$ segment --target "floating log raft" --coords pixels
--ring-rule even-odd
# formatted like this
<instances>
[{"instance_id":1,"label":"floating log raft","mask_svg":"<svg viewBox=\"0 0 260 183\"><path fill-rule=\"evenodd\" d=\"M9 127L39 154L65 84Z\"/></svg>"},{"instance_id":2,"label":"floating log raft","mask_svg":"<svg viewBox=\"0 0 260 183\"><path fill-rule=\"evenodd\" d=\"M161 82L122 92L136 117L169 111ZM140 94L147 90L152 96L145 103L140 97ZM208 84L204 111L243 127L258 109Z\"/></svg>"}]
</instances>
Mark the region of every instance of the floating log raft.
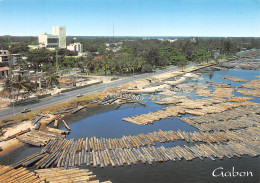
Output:
<instances>
[{"instance_id":1,"label":"floating log raft","mask_svg":"<svg viewBox=\"0 0 260 183\"><path fill-rule=\"evenodd\" d=\"M256 80L252 80L242 85L243 87L251 89L260 89L260 79L254 79Z\"/></svg>"},{"instance_id":2,"label":"floating log raft","mask_svg":"<svg viewBox=\"0 0 260 183\"><path fill-rule=\"evenodd\" d=\"M152 124L154 121L162 119L169 118L172 116L178 116L179 113L184 113L184 110L180 108L172 106L173 107L168 107L164 110L166 111L161 110L157 110L159 111L153 113L151 112L147 114L143 114L139 116L135 116L130 118L123 118L122 120L133 123L140 125Z\"/></svg>"},{"instance_id":3,"label":"floating log raft","mask_svg":"<svg viewBox=\"0 0 260 183\"><path fill-rule=\"evenodd\" d=\"M242 85L244 88L239 89L236 91L244 95L247 95L255 97L260 97L260 79L255 79L257 80L253 80L246 83Z\"/></svg>"},{"instance_id":4,"label":"floating log raft","mask_svg":"<svg viewBox=\"0 0 260 183\"><path fill-rule=\"evenodd\" d=\"M234 130L251 127L257 125L259 122L260 104L254 104L256 105L247 106L243 106L232 109L228 111L224 111L219 113L209 114L207 114L203 116L185 117L179 119L198 129L201 131L217 131L224 130L222 131Z\"/></svg>"},{"instance_id":5,"label":"floating log raft","mask_svg":"<svg viewBox=\"0 0 260 183\"><path fill-rule=\"evenodd\" d=\"M241 93L241 94L255 97L260 97L260 90L258 89L248 89L240 88L242 89L238 89L237 92Z\"/></svg>"},{"instance_id":6,"label":"floating log raft","mask_svg":"<svg viewBox=\"0 0 260 183\"><path fill-rule=\"evenodd\" d=\"M240 82L247 82L247 80L239 78L228 76L224 76L219 78L223 78L231 81Z\"/></svg>"},{"instance_id":7,"label":"floating log raft","mask_svg":"<svg viewBox=\"0 0 260 183\"><path fill-rule=\"evenodd\" d=\"M177 130L179 131L165 131L159 130L158 132L154 132L146 134L141 134L133 136L124 136L118 139L104 138L99 138L93 137L85 139L81 139L77 143L77 147L76 151L80 151L81 149L85 149L86 151L93 150L97 151L101 150L121 148L127 148L131 149L137 147L154 145L158 142L162 143L169 142L173 142L176 140L184 140L188 143L198 142L215 143L225 143L231 140L239 142L243 141L240 136L242 135L238 131L217 132L212 133L204 132L188 132ZM47 149L51 147L56 144L51 140L45 147ZM246 139L253 140L250 136L246 135ZM70 139L63 143L72 143ZM248 133L247 131L243 131L243 133ZM255 128L256 127L251 127L247 129Z\"/></svg>"},{"instance_id":8,"label":"floating log raft","mask_svg":"<svg viewBox=\"0 0 260 183\"><path fill-rule=\"evenodd\" d=\"M51 182L59 183L57 182L64 183L85 182L95 183L99 183L99 181L97 180L89 180L96 177L97 176L92 174L94 173L92 172L87 169L83 169L75 168L71 169L57 168L50 168L52 169L47 169L35 170L37 176L42 180L46 181L48 183L53 183ZM102 182L105 183L113 183L110 181L105 181L107 182Z\"/></svg>"},{"instance_id":9,"label":"floating log raft","mask_svg":"<svg viewBox=\"0 0 260 183\"><path fill-rule=\"evenodd\" d=\"M235 96L235 95L231 93L235 90L232 88L224 88L220 87L222 88L215 88L215 90L211 96L219 98L229 98Z\"/></svg>"},{"instance_id":10,"label":"floating log raft","mask_svg":"<svg viewBox=\"0 0 260 183\"><path fill-rule=\"evenodd\" d=\"M46 127L40 130L34 130L26 134L16 137L18 140L24 143L30 144L36 146L42 146L46 145L49 141L49 140L53 139L62 138L62 139L66 137L65 136L64 134L68 134L68 132L63 130Z\"/></svg>"},{"instance_id":11,"label":"floating log raft","mask_svg":"<svg viewBox=\"0 0 260 183\"><path fill-rule=\"evenodd\" d=\"M228 99L230 100L228 101L239 102L244 102L249 100L253 100L255 98L249 97L233 97Z\"/></svg>"},{"instance_id":12,"label":"floating log raft","mask_svg":"<svg viewBox=\"0 0 260 183\"><path fill-rule=\"evenodd\" d=\"M3 141L7 141L17 137L23 134L25 134L31 131L31 130L29 127L28 129L21 131L15 134L10 136L3 140Z\"/></svg>"},{"instance_id":13,"label":"floating log raft","mask_svg":"<svg viewBox=\"0 0 260 183\"><path fill-rule=\"evenodd\" d=\"M145 134L141 134L134 136L124 136L120 139L109 139L92 137L90 138L74 140L58 139L50 140L44 148L40 152L36 153L13 165L13 167L26 166L33 164L35 164L37 168L47 168L51 166L64 167L66 168L75 166L86 165L105 167L109 165L114 166L123 166L124 164L131 165L140 162L152 164L154 162L161 162L179 159L177 160L185 159L189 161L195 158L209 158L213 160L216 158L223 159L224 157L231 158L236 156L239 157L246 154L253 157L258 156L260 152L258 147L259 145L258 138L260 135L260 131L258 127L248 127L250 128L233 131L209 133L207 132L186 132L178 130L179 131L161 131ZM189 143L194 142L206 142L203 144L190 146L167 148L162 147L156 148L154 146L156 142L172 142L176 140L184 140Z\"/></svg>"},{"instance_id":14,"label":"floating log raft","mask_svg":"<svg viewBox=\"0 0 260 183\"><path fill-rule=\"evenodd\" d=\"M66 128L66 129L70 131L71 130L65 121L66 120L62 120L63 123Z\"/></svg>"},{"instance_id":15,"label":"floating log raft","mask_svg":"<svg viewBox=\"0 0 260 183\"><path fill-rule=\"evenodd\" d=\"M61 114L58 114L56 115L49 120L47 124L48 125L57 119L59 119L61 116Z\"/></svg>"},{"instance_id":16,"label":"floating log raft","mask_svg":"<svg viewBox=\"0 0 260 183\"><path fill-rule=\"evenodd\" d=\"M201 96L208 97L212 95L211 92L211 90L198 89L196 92L198 92L196 94L197 96Z\"/></svg>"},{"instance_id":17,"label":"floating log raft","mask_svg":"<svg viewBox=\"0 0 260 183\"><path fill-rule=\"evenodd\" d=\"M75 166L75 165L79 166L84 164L87 165L91 165L94 167L100 166L101 167L105 167L109 165L114 166L122 166L126 164L130 166L139 162L147 163L152 164L153 162L157 162L176 161L176 159L180 160L184 159L190 161L196 158L199 158L203 160L203 158L209 158L213 160L216 158L223 159L224 157L231 158L236 156L240 157L243 155L248 155L254 157L258 156L259 152L258 143L248 141L240 142L230 141L226 144L203 144L187 147L189 146L185 146L181 147L179 146L170 148L160 147L156 148L153 146L133 148L132 149L126 148L119 148L108 150L94 150L86 151L83 147L81 150L76 148L80 141L70 141L70 145L66 146L67 143L63 141L56 141L56 144L63 144L51 148L47 154L43 152L34 154L30 157L22 161L19 165L27 165L33 162L37 162L36 164L38 168L47 168L51 166L64 167L66 168ZM37 158L41 158L40 160ZM184 136L185 139L185 133Z\"/></svg>"},{"instance_id":18,"label":"floating log raft","mask_svg":"<svg viewBox=\"0 0 260 183\"><path fill-rule=\"evenodd\" d=\"M24 183L37 183L44 182L39 178L32 172L31 172L25 168L20 167L22 168L14 169L13 167L9 166L4 166L0 165L0 182L3 183L19 182Z\"/></svg>"},{"instance_id":19,"label":"floating log raft","mask_svg":"<svg viewBox=\"0 0 260 183\"><path fill-rule=\"evenodd\" d=\"M96 102L98 102L99 105L104 105L118 103L116 104L131 103L139 103L139 104L144 106L147 105L139 101L144 99L145 98L139 95L124 93L115 93L117 94L108 95L101 100L94 101L91 103Z\"/></svg>"},{"instance_id":20,"label":"floating log raft","mask_svg":"<svg viewBox=\"0 0 260 183\"><path fill-rule=\"evenodd\" d=\"M244 98L240 100L242 102L226 103L219 103L220 101L219 100L211 99L198 99L194 100L188 99L182 99L182 101L183 102L175 104L178 106L170 106L166 108L163 110L157 110L159 111L153 113L151 112L147 114L142 114L142 115L125 118L121 119L124 121L130 122L135 124L142 125L152 124L154 121L162 119L169 118L173 116L177 117L181 114L191 114L201 116L203 116L207 114L218 113L231 110L231 109L240 107L241 106L259 106L259 104L254 102L246 101L246 100L250 98ZM234 98L234 100L239 100L238 98ZM229 89L231 88L226 88Z\"/></svg>"}]
</instances>

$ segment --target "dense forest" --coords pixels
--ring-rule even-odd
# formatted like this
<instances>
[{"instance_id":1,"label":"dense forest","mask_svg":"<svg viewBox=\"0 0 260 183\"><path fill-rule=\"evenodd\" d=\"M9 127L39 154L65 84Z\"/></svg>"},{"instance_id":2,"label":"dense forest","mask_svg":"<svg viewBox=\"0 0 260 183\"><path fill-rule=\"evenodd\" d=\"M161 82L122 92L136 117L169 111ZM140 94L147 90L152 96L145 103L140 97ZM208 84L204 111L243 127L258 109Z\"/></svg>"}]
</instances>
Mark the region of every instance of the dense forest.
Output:
<instances>
[{"instance_id":1,"label":"dense forest","mask_svg":"<svg viewBox=\"0 0 260 183\"><path fill-rule=\"evenodd\" d=\"M241 50L256 49L260 49L260 38L190 38L192 37L176 38L173 42L173 40L133 38L112 38L100 37L96 38L84 37L67 37L67 44L76 42L80 42L83 44L84 52L88 53L88 57L74 57L77 53L64 49L60 49L56 52L45 49L29 50L27 45L32 44L37 44L37 37L16 37L0 36L0 49L7 49L11 51L11 53L19 53L28 57L27 61L31 64L19 62L18 64L25 69L33 69L37 71L49 71L56 69L56 54L57 56L59 70L69 70L72 68L80 68L83 73L88 72L97 73L103 70L103 74L120 74L136 72L150 72L157 67L164 67L170 65L176 65L182 68L190 62L193 62L198 64L212 60L216 60L226 57L232 56ZM117 48L117 53L110 50L113 48ZM109 46L105 45L110 42ZM122 44L115 44L119 42Z\"/></svg>"}]
</instances>

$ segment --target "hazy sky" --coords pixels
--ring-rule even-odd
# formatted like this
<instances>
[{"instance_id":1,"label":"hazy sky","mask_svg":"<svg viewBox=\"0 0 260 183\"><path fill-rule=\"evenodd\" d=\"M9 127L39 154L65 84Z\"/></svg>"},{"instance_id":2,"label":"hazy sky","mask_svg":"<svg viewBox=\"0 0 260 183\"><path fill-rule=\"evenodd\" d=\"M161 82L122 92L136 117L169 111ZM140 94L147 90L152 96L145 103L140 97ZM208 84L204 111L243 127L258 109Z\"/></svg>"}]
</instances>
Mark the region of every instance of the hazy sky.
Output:
<instances>
[{"instance_id":1,"label":"hazy sky","mask_svg":"<svg viewBox=\"0 0 260 183\"><path fill-rule=\"evenodd\" d=\"M0 35L13 35L22 36L27 35L36 36L43 32L51 33L51 26L58 25L66 26L67 31L67 35L88 36L109 36L113 35L113 24L115 28L115 36L245 36L260 37L260 0L0 0Z\"/></svg>"}]
</instances>

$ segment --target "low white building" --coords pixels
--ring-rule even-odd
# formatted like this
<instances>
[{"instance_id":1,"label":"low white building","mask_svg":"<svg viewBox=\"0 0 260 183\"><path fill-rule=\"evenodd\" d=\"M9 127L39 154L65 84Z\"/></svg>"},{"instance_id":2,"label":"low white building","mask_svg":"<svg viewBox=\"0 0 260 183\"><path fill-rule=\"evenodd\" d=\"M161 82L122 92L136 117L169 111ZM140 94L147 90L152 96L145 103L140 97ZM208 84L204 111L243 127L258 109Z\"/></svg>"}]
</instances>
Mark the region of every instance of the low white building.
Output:
<instances>
[{"instance_id":1,"label":"low white building","mask_svg":"<svg viewBox=\"0 0 260 183\"><path fill-rule=\"evenodd\" d=\"M8 50L0 50L0 55L8 55L9 51L8 53Z\"/></svg>"},{"instance_id":2,"label":"low white building","mask_svg":"<svg viewBox=\"0 0 260 183\"><path fill-rule=\"evenodd\" d=\"M39 49L45 47L45 45L43 44L39 44L37 45L28 45L29 49Z\"/></svg>"},{"instance_id":3,"label":"low white building","mask_svg":"<svg viewBox=\"0 0 260 183\"><path fill-rule=\"evenodd\" d=\"M8 59L9 61L8 56L8 50L0 50L0 63L8 63Z\"/></svg>"},{"instance_id":4,"label":"low white building","mask_svg":"<svg viewBox=\"0 0 260 183\"><path fill-rule=\"evenodd\" d=\"M10 60L13 65L14 65L16 64L18 60L22 59L22 55L18 54L11 54L10 56L8 50L0 50L0 63L9 63L9 55L10 57L11 60Z\"/></svg>"},{"instance_id":5,"label":"low white building","mask_svg":"<svg viewBox=\"0 0 260 183\"><path fill-rule=\"evenodd\" d=\"M6 55L0 54L0 63L8 63L9 59L8 60L8 55Z\"/></svg>"},{"instance_id":6,"label":"low white building","mask_svg":"<svg viewBox=\"0 0 260 183\"><path fill-rule=\"evenodd\" d=\"M58 35L53 35L45 33L43 33L38 36L38 40L40 44L45 45L43 46L47 48L51 48L56 49L54 48L59 47L59 39Z\"/></svg>"},{"instance_id":7,"label":"low white building","mask_svg":"<svg viewBox=\"0 0 260 183\"><path fill-rule=\"evenodd\" d=\"M88 53L86 52L79 52L78 55L80 57L87 57L88 55Z\"/></svg>"},{"instance_id":8,"label":"low white building","mask_svg":"<svg viewBox=\"0 0 260 183\"><path fill-rule=\"evenodd\" d=\"M82 44L78 42L76 43L74 43L67 46L67 49L72 51L76 51L82 53L83 51L83 44Z\"/></svg>"}]
</instances>

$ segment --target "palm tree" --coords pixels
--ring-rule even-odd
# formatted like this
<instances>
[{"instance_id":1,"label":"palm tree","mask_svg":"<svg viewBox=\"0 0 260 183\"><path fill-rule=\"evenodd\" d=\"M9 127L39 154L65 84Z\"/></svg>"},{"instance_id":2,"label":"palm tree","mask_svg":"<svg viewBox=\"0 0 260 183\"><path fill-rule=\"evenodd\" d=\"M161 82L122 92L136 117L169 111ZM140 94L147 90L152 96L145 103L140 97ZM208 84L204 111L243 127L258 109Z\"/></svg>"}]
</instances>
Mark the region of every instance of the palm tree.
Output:
<instances>
[{"instance_id":1,"label":"palm tree","mask_svg":"<svg viewBox=\"0 0 260 183\"><path fill-rule=\"evenodd\" d=\"M16 91L17 93L17 99L20 94L21 90L29 92L34 92L34 86L30 79L29 78L24 76L19 75L12 78L7 78L5 81L4 87L4 91L10 94L10 96L12 91Z\"/></svg>"},{"instance_id":2,"label":"palm tree","mask_svg":"<svg viewBox=\"0 0 260 183\"><path fill-rule=\"evenodd\" d=\"M53 88L53 85L59 85L59 81L58 80L59 76L54 72L49 72L51 73L47 73L46 78L45 78L47 82L47 86Z\"/></svg>"},{"instance_id":3,"label":"palm tree","mask_svg":"<svg viewBox=\"0 0 260 183\"><path fill-rule=\"evenodd\" d=\"M107 70L110 70L109 66L109 62L111 62L111 60L113 57L113 52L109 51L106 51L104 56L102 57L103 65L104 63L103 67L104 65L105 75L107 75Z\"/></svg>"}]
</instances>

